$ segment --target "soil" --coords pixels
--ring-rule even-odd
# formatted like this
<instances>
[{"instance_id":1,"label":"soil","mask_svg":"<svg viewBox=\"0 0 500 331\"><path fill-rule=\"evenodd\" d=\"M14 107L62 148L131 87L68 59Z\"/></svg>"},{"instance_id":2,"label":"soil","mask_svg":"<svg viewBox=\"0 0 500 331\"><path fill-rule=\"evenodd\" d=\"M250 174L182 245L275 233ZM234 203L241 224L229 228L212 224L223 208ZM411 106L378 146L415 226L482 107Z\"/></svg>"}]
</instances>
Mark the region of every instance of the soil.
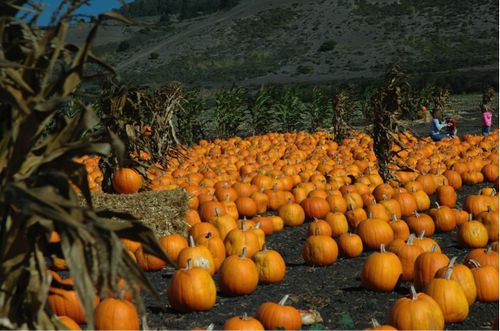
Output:
<instances>
[{"instance_id":1,"label":"soil","mask_svg":"<svg viewBox=\"0 0 500 331\"><path fill-rule=\"evenodd\" d=\"M206 327L211 323L215 323L215 329L221 329L225 321L231 317L245 312L254 316L260 304L269 301L278 302L284 294L290 294L289 304L301 309L313 308L319 312L325 322L314 325L314 329L362 329L369 326L371 318L376 318L381 324L387 320L387 315L394 302L399 298L409 293L409 283L400 283L393 292L385 293L370 291L361 287L360 274L365 260L373 252L365 252L357 258L347 259L340 257L333 265L326 267L311 267L305 264L301 254L301 249L306 237L307 223L297 228L287 228L266 238L268 247L280 251L287 264L285 281L274 285L259 285L254 293L241 297L226 297L218 294L215 307L209 311L184 314L176 313L169 308L166 292L166 288L173 274L173 270L168 268L147 274L161 297L161 302L156 302L151 296L144 296L147 313L148 326L152 329L191 329L197 327ZM446 329L491 329L495 320L498 316L499 306L498 302L490 303L475 302L470 308L469 316L464 322L446 325ZM456 235L457 229L452 232L436 234L433 238L438 242L443 252L450 257L457 256L460 263L468 251L457 246ZM480 126L479 113L460 113L459 132L462 135L466 133L480 134ZM458 192L458 207L461 207L467 195L477 193L480 188L492 185L485 183L480 185L462 187ZM422 135L427 134L429 123L415 123L413 131ZM498 114L494 114L494 123L498 123ZM215 274L216 284L218 278Z\"/></svg>"}]
</instances>

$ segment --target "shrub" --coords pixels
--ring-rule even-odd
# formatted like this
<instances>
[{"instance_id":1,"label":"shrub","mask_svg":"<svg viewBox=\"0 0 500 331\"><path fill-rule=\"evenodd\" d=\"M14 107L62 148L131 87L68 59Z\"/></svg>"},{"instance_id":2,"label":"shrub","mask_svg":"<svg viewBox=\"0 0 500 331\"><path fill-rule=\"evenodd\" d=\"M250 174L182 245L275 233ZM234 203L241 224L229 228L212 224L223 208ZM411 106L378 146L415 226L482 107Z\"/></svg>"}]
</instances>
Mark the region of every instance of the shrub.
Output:
<instances>
[{"instance_id":1,"label":"shrub","mask_svg":"<svg viewBox=\"0 0 500 331\"><path fill-rule=\"evenodd\" d=\"M336 45L336 42L332 40L328 40L324 42L323 42L321 46L319 47L318 51L321 52L325 52L330 51L334 49Z\"/></svg>"}]
</instances>

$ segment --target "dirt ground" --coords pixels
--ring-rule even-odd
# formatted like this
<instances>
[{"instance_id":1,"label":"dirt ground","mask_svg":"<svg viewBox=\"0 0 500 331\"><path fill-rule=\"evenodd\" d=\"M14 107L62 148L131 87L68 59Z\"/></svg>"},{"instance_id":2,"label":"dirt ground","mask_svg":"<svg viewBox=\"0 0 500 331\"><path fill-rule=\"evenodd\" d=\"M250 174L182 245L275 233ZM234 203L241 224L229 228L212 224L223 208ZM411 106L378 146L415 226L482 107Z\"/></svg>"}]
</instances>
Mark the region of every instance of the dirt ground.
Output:
<instances>
[{"instance_id":1,"label":"dirt ground","mask_svg":"<svg viewBox=\"0 0 500 331\"><path fill-rule=\"evenodd\" d=\"M372 292L361 287L360 275L363 264L371 252L365 252L359 257L352 259L339 258L336 263L328 267L314 268L306 265L301 255L301 249L306 237L307 223L297 228L287 228L266 238L268 247L280 251L287 264L285 281L275 285L259 285L256 291L250 295L239 297L226 297L218 294L215 307L211 311L200 313L179 314L170 310L166 293L166 289L174 270L167 269L147 274L161 296L162 301L158 303L148 296L144 297L147 310L147 321L151 329L190 329L196 327L205 327L211 323L215 323L215 329L220 329L228 318L246 312L250 315L254 315L259 305L267 301L277 302L284 294L290 294L291 302L295 307L303 309L312 308L319 311L324 321L321 325L316 325L317 329L362 329L368 327L371 318L376 318L380 323L384 322L393 303L399 298L409 292L409 283L400 283L394 291L389 293ZM447 329L467 330L490 329L498 315L499 303L484 303L476 302L470 308L469 316L464 322L446 325ZM457 246L456 231L444 234L438 234L433 237L439 244L443 252L450 257L457 256L460 263L468 251ZM459 134L471 133L480 134L479 113L462 113L459 122ZM492 185L485 183L474 187L464 186L458 192L458 208L462 205L467 194L476 194L480 188ZM422 135L427 134L429 123L414 123L413 132ZM498 114L494 114L494 125L498 127ZM215 278L217 284L217 274Z\"/></svg>"}]
</instances>

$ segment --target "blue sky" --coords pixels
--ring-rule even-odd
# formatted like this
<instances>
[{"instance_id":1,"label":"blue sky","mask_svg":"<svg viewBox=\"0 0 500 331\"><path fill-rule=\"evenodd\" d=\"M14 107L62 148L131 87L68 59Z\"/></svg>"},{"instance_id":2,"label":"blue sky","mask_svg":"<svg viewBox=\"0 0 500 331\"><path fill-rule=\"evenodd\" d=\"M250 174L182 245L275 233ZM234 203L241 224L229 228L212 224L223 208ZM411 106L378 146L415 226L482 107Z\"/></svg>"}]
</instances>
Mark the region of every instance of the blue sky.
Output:
<instances>
[{"instance_id":1,"label":"blue sky","mask_svg":"<svg viewBox=\"0 0 500 331\"><path fill-rule=\"evenodd\" d=\"M112 10L121 7L121 2L118 0L91 0L89 5L80 7L80 8L76 13L96 16L100 13ZM41 16L39 21L39 25L43 26L49 23L52 11L56 9L60 2L60 0L41 0L43 1L36 1L44 5L44 10ZM133 0L127 0L125 2L129 3Z\"/></svg>"}]
</instances>

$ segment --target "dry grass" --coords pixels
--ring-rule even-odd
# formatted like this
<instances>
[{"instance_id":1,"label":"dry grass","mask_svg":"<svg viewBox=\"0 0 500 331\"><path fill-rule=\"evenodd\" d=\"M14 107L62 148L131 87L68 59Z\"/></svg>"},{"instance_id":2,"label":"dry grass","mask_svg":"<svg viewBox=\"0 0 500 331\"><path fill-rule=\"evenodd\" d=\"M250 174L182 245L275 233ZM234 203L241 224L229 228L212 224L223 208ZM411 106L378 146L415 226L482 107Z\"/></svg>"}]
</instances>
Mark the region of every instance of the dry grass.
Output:
<instances>
[{"instance_id":1,"label":"dry grass","mask_svg":"<svg viewBox=\"0 0 500 331\"><path fill-rule=\"evenodd\" d=\"M149 191L132 194L121 194L93 193L92 198L95 208L100 209L111 208L115 211L129 213L133 215L146 225L151 228L156 235L158 237L176 232L186 234L189 226L185 221L185 214L188 208L187 202L189 197L185 191L177 189L175 190L153 191ZM82 197L82 203L85 203Z\"/></svg>"}]
</instances>

